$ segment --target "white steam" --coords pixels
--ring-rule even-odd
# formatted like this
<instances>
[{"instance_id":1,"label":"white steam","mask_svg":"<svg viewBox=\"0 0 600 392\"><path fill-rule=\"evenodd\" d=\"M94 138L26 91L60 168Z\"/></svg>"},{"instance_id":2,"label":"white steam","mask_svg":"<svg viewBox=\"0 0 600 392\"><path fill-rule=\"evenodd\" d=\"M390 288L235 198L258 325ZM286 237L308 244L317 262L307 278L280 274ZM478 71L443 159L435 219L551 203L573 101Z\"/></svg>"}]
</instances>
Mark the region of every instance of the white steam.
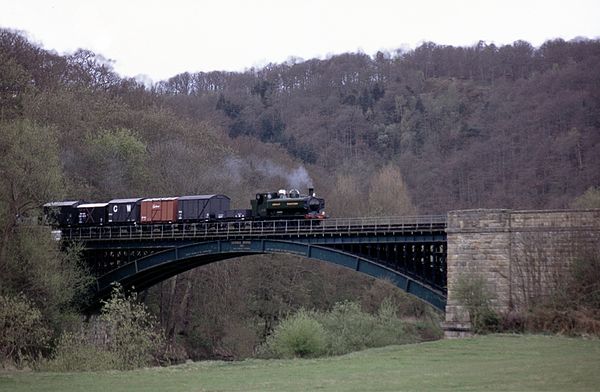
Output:
<instances>
[{"instance_id":1,"label":"white steam","mask_svg":"<svg viewBox=\"0 0 600 392\"><path fill-rule=\"evenodd\" d=\"M239 184L242 179L242 169L245 163L241 159L234 157L226 157L224 168L226 177L230 180L235 184Z\"/></svg>"},{"instance_id":2,"label":"white steam","mask_svg":"<svg viewBox=\"0 0 600 392\"><path fill-rule=\"evenodd\" d=\"M308 188L313 186L313 182L305 167L302 164L295 168L288 168L276 163L269 159L264 159L257 156L252 156L248 158L242 158L230 156L226 158L221 167L221 174L227 178L231 183L236 185L241 183L246 178L256 178L253 175L259 174L271 183L276 182L279 187L285 187L289 189L295 188L304 193Z\"/></svg>"},{"instance_id":3,"label":"white steam","mask_svg":"<svg viewBox=\"0 0 600 392\"><path fill-rule=\"evenodd\" d=\"M288 188L294 188L302 190L313 186L313 182L307 171L303 165L298 166L296 169L288 169L269 160L263 160L256 164L256 170L263 175L267 177L278 177L285 181Z\"/></svg>"},{"instance_id":4,"label":"white steam","mask_svg":"<svg viewBox=\"0 0 600 392\"><path fill-rule=\"evenodd\" d=\"M313 186L313 182L304 166L301 165L297 168L292 170L292 171L287 178L288 182L288 186L291 188L295 188L300 189L311 187Z\"/></svg>"}]
</instances>

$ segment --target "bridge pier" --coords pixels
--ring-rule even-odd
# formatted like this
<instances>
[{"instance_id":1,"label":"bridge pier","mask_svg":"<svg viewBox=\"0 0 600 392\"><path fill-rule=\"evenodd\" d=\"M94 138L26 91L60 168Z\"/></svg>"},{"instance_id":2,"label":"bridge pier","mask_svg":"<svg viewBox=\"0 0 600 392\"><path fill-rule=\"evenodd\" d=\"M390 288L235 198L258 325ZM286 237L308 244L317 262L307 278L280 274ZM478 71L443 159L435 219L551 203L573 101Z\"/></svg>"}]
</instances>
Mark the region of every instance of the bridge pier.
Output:
<instances>
[{"instance_id":1,"label":"bridge pier","mask_svg":"<svg viewBox=\"0 0 600 392\"><path fill-rule=\"evenodd\" d=\"M548 294L556 284L562 273L576 257L581 257L583 249L596 246L600 240L600 210L542 211L497 210L475 210L453 211L448 213L447 240L447 299L445 325L445 336L450 337L463 337L471 333L468 311L460 305L456 297L457 283L462 275L482 278L492 295L492 308L501 315L514 311L521 311L532 305L534 301Z\"/></svg>"}]
</instances>

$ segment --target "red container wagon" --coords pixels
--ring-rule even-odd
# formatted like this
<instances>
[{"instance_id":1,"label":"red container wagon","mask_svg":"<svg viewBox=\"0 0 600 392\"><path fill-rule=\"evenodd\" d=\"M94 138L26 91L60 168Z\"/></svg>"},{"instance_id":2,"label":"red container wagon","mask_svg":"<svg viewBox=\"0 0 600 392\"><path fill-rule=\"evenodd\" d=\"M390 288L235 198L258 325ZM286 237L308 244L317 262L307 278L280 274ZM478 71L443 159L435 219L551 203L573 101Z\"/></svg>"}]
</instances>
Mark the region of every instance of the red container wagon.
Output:
<instances>
[{"instance_id":1,"label":"red container wagon","mask_svg":"<svg viewBox=\"0 0 600 392\"><path fill-rule=\"evenodd\" d=\"M142 200L140 206L140 223L144 224L155 223L172 223L177 221L177 205L178 197L167 197L165 198L151 198Z\"/></svg>"}]
</instances>

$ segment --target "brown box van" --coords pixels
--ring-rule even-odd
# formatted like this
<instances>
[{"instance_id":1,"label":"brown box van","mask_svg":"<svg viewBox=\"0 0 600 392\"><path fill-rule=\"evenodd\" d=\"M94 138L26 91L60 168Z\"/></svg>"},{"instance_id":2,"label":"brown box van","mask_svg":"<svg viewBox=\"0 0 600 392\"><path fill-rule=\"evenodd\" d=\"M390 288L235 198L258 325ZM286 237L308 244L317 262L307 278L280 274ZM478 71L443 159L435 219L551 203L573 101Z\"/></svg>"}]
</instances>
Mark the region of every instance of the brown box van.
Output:
<instances>
[{"instance_id":1,"label":"brown box van","mask_svg":"<svg viewBox=\"0 0 600 392\"><path fill-rule=\"evenodd\" d=\"M171 223L177 221L177 197L167 197L165 198L151 198L142 200L141 204L140 223Z\"/></svg>"}]
</instances>

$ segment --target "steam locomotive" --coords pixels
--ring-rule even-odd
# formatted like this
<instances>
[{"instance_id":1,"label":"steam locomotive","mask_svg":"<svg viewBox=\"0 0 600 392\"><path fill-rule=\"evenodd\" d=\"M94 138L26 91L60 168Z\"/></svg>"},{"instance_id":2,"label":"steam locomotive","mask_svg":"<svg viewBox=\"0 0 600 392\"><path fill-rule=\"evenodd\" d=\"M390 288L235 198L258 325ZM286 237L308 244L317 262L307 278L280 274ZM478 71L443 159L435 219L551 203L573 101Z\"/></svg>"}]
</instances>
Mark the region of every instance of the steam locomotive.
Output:
<instances>
[{"instance_id":1,"label":"steam locomotive","mask_svg":"<svg viewBox=\"0 0 600 392\"><path fill-rule=\"evenodd\" d=\"M324 199L316 196L313 188L308 188L308 194L302 194L296 189L257 193L251 204L251 209L230 209L230 197L221 194L166 197L114 199L107 202L63 201L50 202L43 205L43 212L47 222L57 228L102 226L107 225L123 225L209 222L247 220L289 220L296 219L309 220L326 218Z\"/></svg>"}]
</instances>

